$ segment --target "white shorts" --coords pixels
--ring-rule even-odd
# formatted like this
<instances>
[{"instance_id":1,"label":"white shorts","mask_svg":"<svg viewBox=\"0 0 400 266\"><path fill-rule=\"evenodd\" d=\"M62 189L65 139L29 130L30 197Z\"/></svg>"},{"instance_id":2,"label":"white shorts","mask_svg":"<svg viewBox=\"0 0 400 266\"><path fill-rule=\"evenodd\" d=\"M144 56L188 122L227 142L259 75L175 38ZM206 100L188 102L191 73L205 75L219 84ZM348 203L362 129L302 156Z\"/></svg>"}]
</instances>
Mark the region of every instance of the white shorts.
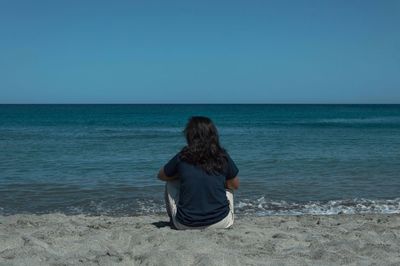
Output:
<instances>
[{"instance_id":1,"label":"white shorts","mask_svg":"<svg viewBox=\"0 0 400 266\"><path fill-rule=\"evenodd\" d=\"M179 200L180 184L179 180L166 181L165 194L165 199L167 212L173 224L178 230L193 229L218 228L228 228L233 225L234 219L233 191L234 190L226 189L226 194L229 204L229 208L230 210L228 214L225 218L218 222L210 225L204 226L192 227L182 224L176 219L177 207L177 203Z\"/></svg>"}]
</instances>

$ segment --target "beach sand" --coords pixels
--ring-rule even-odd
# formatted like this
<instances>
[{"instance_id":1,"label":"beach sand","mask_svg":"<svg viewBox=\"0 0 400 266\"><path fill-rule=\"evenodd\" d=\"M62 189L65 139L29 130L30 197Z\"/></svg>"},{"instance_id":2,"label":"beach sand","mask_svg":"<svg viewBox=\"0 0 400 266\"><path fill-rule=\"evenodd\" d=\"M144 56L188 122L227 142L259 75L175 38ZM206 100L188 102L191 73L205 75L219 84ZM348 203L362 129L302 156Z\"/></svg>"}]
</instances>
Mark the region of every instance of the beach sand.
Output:
<instances>
[{"instance_id":1,"label":"beach sand","mask_svg":"<svg viewBox=\"0 0 400 266\"><path fill-rule=\"evenodd\" d=\"M28 215L20 214L9 216L0 216L0 265L343 265L400 265L400 215L357 215L238 217L232 229L224 229L179 231L171 229L167 222L167 216L110 217L106 216L89 216L79 215L67 216L62 214Z\"/></svg>"}]
</instances>

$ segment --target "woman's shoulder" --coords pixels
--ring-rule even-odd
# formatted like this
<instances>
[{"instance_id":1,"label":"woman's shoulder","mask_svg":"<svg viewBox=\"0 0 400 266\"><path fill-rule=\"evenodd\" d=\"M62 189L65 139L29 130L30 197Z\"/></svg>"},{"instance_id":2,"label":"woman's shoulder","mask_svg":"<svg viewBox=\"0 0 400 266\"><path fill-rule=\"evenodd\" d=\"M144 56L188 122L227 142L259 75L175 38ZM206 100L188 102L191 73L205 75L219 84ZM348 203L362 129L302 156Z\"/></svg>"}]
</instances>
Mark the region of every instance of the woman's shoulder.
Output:
<instances>
[{"instance_id":1,"label":"woman's shoulder","mask_svg":"<svg viewBox=\"0 0 400 266\"><path fill-rule=\"evenodd\" d=\"M236 164L227 151L225 151L225 157L226 155L227 163L225 169L225 174L227 178L227 179L231 179L238 175L239 170Z\"/></svg>"},{"instance_id":2,"label":"woman's shoulder","mask_svg":"<svg viewBox=\"0 0 400 266\"><path fill-rule=\"evenodd\" d=\"M181 157L182 159L181 155L181 151L179 151L174 155L173 159L174 157L177 161L181 161Z\"/></svg>"},{"instance_id":3,"label":"woman's shoulder","mask_svg":"<svg viewBox=\"0 0 400 266\"><path fill-rule=\"evenodd\" d=\"M229 162L227 163L233 162L233 160L229 152L225 149L223 151L224 158Z\"/></svg>"}]
</instances>

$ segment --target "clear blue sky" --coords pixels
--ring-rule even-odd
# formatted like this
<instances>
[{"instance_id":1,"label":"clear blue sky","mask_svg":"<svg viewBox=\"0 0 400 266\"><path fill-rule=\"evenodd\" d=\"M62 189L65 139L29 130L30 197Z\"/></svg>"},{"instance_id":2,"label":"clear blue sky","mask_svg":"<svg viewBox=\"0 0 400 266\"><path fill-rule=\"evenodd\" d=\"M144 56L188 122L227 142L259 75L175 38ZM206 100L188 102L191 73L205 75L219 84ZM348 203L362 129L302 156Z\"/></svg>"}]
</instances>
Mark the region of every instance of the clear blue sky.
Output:
<instances>
[{"instance_id":1,"label":"clear blue sky","mask_svg":"<svg viewBox=\"0 0 400 266\"><path fill-rule=\"evenodd\" d=\"M306 1L233 1L153 1L149 0L137 1L36 1L0 0L0 103L400 103L400 1L395 0L379 1L326 0Z\"/></svg>"}]
</instances>

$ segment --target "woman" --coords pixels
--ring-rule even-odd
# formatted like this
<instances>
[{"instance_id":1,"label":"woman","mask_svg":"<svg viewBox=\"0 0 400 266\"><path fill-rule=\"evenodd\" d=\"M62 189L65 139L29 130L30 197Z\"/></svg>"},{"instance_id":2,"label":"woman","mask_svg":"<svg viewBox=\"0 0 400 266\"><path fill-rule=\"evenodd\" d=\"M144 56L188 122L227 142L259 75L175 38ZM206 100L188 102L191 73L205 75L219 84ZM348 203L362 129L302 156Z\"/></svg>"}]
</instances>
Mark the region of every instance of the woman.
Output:
<instances>
[{"instance_id":1,"label":"woman","mask_svg":"<svg viewBox=\"0 0 400 266\"><path fill-rule=\"evenodd\" d=\"M186 137L187 145L180 151L163 167L159 171L158 178L166 182L165 199L168 213L171 223L177 229L229 228L233 223L234 219L233 196L233 190L239 188L239 179L237 175L239 171L237 167L225 149L220 146L218 134L216 127L209 118L200 116L195 116L190 118L184 131Z\"/></svg>"}]
</instances>

